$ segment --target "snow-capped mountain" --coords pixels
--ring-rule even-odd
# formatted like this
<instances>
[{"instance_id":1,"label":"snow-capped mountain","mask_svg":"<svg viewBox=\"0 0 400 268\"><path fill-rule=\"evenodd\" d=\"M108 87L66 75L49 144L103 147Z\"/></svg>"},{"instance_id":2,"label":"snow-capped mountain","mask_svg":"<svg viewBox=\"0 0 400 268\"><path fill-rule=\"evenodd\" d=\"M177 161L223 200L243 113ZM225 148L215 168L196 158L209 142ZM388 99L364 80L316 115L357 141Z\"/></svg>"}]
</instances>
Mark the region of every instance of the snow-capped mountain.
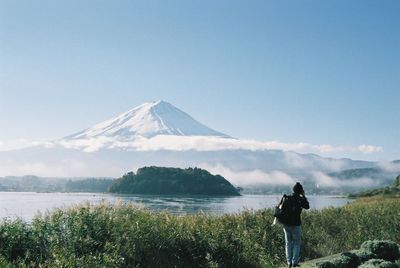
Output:
<instances>
[{"instance_id":1,"label":"snow-capped mountain","mask_svg":"<svg viewBox=\"0 0 400 268\"><path fill-rule=\"evenodd\" d=\"M93 126L87 129L64 138L64 140L68 140L87 139L101 137L106 137L121 141L133 141L138 138L142 137L147 138L151 138L160 135L189 136L208 136L228 138L230 136L214 130L195 120L191 116L165 101L157 101L145 103L130 110L116 117Z\"/></svg>"}]
</instances>

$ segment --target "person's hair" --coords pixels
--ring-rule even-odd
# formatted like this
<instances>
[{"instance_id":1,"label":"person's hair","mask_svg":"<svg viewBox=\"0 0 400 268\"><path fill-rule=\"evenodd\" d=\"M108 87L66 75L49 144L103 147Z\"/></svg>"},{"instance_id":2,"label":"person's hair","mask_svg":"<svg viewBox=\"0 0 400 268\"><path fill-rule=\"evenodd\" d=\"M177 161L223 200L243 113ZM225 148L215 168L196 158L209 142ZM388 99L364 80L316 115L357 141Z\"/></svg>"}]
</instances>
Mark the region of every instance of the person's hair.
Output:
<instances>
[{"instance_id":1,"label":"person's hair","mask_svg":"<svg viewBox=\"0 0 400 268\"><path fill-rule=\"evenodd\" d=\"M303 192L303 187L299 182L295 182L297 183L293 186L293 192L296 194L302 194Z\"/></svg>"}]
</instances>

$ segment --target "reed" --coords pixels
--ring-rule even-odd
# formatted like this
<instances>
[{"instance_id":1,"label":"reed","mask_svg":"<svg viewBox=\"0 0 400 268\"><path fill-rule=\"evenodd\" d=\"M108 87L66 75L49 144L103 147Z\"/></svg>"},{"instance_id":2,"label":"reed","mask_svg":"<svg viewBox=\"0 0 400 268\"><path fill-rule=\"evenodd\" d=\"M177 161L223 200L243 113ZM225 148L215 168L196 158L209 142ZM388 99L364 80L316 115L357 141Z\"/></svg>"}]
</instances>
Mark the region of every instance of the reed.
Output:
<instances>
[{"instance_id":1,"label":"reed","mask_svg":"<svg viewBox=\"0 0 400 268\"><path fill-rule=\"evenodd\" d=\"M104 203L94 206L85 203L70 208L58 209L43 215L38 215L29 224L19 219L3 219L0 225L0 267L78 267L275 267L284 263L284 240L282 228L278 226L271 226L273 219L271 209L254 211L248 210L239 213L219 216L203 214L180 216L173 215L166 212L155 213L143 208L123 203L114 204ZM361 200L340 208L327 208L319 211L315 210L303 213L303 240L302 255L303 259L315 258L357 248L366 240L387 239L400 243L400 200L388 199Z\"/></svg>"}]
</instances>

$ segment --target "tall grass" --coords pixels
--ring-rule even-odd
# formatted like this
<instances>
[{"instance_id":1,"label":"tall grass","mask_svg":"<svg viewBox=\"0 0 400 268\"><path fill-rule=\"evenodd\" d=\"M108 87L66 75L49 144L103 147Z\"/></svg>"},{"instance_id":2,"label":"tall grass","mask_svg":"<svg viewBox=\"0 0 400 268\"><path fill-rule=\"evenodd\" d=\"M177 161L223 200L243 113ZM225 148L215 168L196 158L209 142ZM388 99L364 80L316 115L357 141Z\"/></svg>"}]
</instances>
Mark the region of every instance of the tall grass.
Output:
<instances>
[{"instance_id":1,"label":"tall grass","mask_svg":"<svg viewBox=\"0 0 400 268\"><path fill-rule=\"evenodd\" d=\"M365 241L376 239L380 240L385 239L394 241L400 243L400 198L364 198L356 201L346 206L338 208L329 208L318 211L312 211L303 215L303 236L304 248L303 255L307 258L312 258L329 255L340 252L357 248Z\"/></svg>"},{"instance_id":2,"label":"tall grass","mask_svg":"<svg viewBox=\"0 0 400 268\"><path fill-rule=\"evenodd\" d=\"M12 265L22 267L274 267L284 262L284 241L282 228L272 225L272 210L246 211L232 215L214 216L201 214L184 216L176 216L166 213L154 213L144 209L121 203L114 205L104 203L96 206L84 204L66 209L59 209L44 215L37 215L31 223L26 223L20 220L3 220L0 224L0 266ZM396 199L360 201L341 208L330 208L319 211L303 212L303 258L313 258L331 254L359 247L363 241L371 239L388 239L400 243L400 201Z\"/></svg>"}]
</instances>

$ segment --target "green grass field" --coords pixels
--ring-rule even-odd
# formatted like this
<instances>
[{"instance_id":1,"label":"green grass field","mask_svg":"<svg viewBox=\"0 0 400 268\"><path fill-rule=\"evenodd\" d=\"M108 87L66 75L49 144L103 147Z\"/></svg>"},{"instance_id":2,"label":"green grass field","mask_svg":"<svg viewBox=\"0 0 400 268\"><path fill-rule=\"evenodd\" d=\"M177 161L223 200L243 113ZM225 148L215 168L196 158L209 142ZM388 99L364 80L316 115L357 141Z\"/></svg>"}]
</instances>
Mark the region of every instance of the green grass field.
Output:
<instances>
[{"instance_id":1,"label":"green grass field","mask_svg":"<svg viewBox=\"0 0 400 268\"><path fill-rule=\"evenodd\" d=\"M64 210L57 210L45 215L38 215L30 224L19 220L3 220L0 224L0 267L21 267L278 267L284 263L284 238L281 226L271 226L273 218L271 209L256 211L246 211L233 215L213 216L200 214L189 216L176 216L166 213L154 213L147 210L124 204L111 205L106 203L96 206L84 204ZM357 248L366 240L379 239L387 239L400 243L400 200L396 198L359 199L351 204L341 208L329 208L318 211L303 211L303 236L302 257L306 260L317 258Z\"/></svg>"}]
</instances>

